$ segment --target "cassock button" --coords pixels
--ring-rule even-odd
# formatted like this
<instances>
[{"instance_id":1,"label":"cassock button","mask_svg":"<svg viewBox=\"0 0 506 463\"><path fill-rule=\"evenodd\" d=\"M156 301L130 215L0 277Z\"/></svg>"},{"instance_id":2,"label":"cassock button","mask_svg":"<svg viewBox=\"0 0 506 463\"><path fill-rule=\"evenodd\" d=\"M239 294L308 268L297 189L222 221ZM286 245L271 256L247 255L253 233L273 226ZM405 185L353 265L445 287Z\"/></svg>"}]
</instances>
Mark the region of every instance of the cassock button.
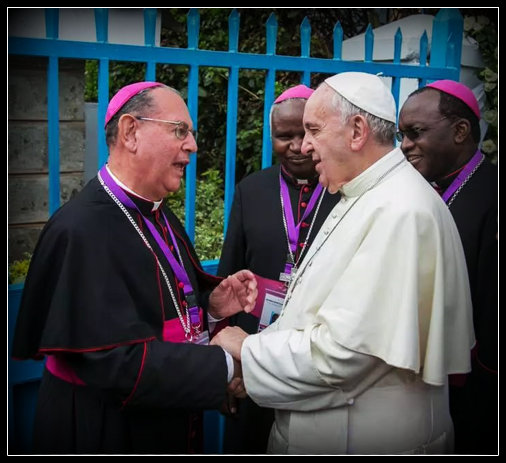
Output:
<instances>
[{"instance_id":1,"label":"cassock button","mask_svg":"<svg viewBox=\"0 0 506 463\"><path fill-rule=\"evenodd\" d=\"M179 288L182 289L184 288L184 284L183 282L179 282L178 285Z\"/></svg>"},{"instance_id":2,"label":"cassock button","mask_svg":"<svg viewBox=\"0 0 506 463\"><path fill-rule=\"evenodd\" d=\"M305 202L301 202L300 205L303 209L304 208L307 206L307 203Z\"/></svg>"},{"instance_id":3,"label":"cassock button","mask_svg":"<svg viewBox=\"0 0 506 463\"><path fill-rule=\"evenodd\" d=\"M335 219L337 218L338 214L336 213L332 213L332 218Z\"/></svg>"},{"instance_id":4,"label":"cassock button","mask_svg":"<svg viewBox=\"0 0 506 463\"><path fill-rule=\"evenodd\" d=\"M299 243L299 247L302 248L304 248L304 242L300 242L302 243Z\"/></svg>"},{"instance_id":5,"label":"cassock button","mask_svg":"<svg viewBox=\"0 0 506 463\"><path fill-rule=\"evenodd\" d=\"M301 222L301 226L302 228L306 228L309 227L309 224L305 222Z\"/></svg>"},{"instance_id":6,"label":"cassock button","mask_svg":"<svg viewBox=\"0 0 506 463\"><path fill-rule=\"evenodd\" d=\"M311 189L307 186L306 185L303 189L304 194L305 193L308 193L310 190Z\"/></svg>"}]
</instances>

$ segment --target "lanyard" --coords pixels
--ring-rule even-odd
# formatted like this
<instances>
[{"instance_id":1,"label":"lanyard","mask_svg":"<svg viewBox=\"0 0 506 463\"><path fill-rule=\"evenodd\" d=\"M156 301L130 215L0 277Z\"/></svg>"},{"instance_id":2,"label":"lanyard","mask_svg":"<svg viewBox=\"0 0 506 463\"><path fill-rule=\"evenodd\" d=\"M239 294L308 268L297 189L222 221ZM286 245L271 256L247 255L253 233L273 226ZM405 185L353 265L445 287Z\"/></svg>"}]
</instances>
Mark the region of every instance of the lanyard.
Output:
<instances>
[{"instance_id":1,"label":"lanyard","mask_svg":"<svg viewBox=\"0 0 506 463\"><path fill-rule=\"evenodd\" d=\"M284 178L280 171L280 188L282 200L282 211L285 220L290 250L294 253L296 252L300 229L302 222L311 214L322 191L323 187L319 183L313 192L301 219L296 226L295 223L288 187Z\"/></svg>"},{"instance_id":2,"label":"lanyard","mask_svg":"<svg viewBox=\"0 0 506 463\"><path fill-rule=\"evenodd\" d=\"M124 206L137 210L140 214L148 228L150 232L162 251L175 275L178 281L183 283L183 289L188 307L188 312L190 316L190 321L193 328L198 329L200 325L199 311L197 305L197 300L187 273L185 269L181 258L181 263L179 263L154 225L141 212L137 206L128 196L116 183L107 170L105 164L101 169L99 173L105 184ZM162 216L166 224L177 252L180 257L179 249L175 237L166 217L162 211Z\"/></svg>"},{"instance_id":3,"label":"lanyard","mask_svg":"<svg viewBox=\"0 0 506 463\"><path fill-rule=\"evenodd\" d=\"M456 191L461 189L463 186L472 175L479 166L485 157L478 149L471 159L464 168L445 191L442 196L443 201L447 204L449 199L453 196Z\"/></svg>"},{"instance_id":4,"label":"lanyard","mask_svg":"<svg viewBox=\"0 0 506 463\"><path fill-rule=\"evenodd\" d=\"M294 276L297 270L297 266L306 248L307 242L311 233L319 208L325 192L322 186L318 184L311 196L310 200L302 217L296 227L287 184L280 171L280 195L283 223L287 239L288 249L287 259L284 267L284 271L280 273L280 280L289 283ZM318 199L318 204L305 240L297 262L295 256L302 222L308 217L314 208Z\"/></svg>"}]
</instances>

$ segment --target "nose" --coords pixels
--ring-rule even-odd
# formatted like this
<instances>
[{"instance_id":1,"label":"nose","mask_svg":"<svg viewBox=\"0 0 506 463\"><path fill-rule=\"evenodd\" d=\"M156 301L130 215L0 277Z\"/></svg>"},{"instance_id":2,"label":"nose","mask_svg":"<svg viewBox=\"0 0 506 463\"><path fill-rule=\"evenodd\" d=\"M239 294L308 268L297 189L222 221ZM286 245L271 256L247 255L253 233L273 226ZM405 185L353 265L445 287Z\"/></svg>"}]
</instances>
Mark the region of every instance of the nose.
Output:
<instances>
[{"instance_id":1,"label":"nose","mask_svg":"<svg viewBox=\"0 0 506 463\"><path fill-rule=\"evenodd\" d=\"M309 139L310 138L306 132L306 134L302 140L302 144L300 148L302 154L307 155L311 155L311 154L313 150L311 143Z\"/></svg>"},{"instance_id":2,"label":"nose","mask_svg":"<svg viewBox=\"0 0 506 463\"><path fill-rule=\"evenodd\" d=\"M184 149L190 153L196 152L198 151L198 147L194 134L190 131L189 131L184 141Z\"/></svg>"},{"instance_id":3,"label":"nose","mask_svg":"<svg viewBox=\"0 0 506 463\"><path fill-rule=\"evenodd\" d=\"M405 153L409 152L413 147L414 146L414 142L409 138L410 137L404 136L400 144L400 149Z\"/></svg>"},{"instance_id":4,"label":"nose","mask_svg":"<svg viewBox=\"0 0 506 463\"><path fill-rule=\"evenodd\" d=\"M289 149L294 153L300 153L303 140L304 137L302 136L294 136L291 140Z\"/></svg>"}]
</instances>

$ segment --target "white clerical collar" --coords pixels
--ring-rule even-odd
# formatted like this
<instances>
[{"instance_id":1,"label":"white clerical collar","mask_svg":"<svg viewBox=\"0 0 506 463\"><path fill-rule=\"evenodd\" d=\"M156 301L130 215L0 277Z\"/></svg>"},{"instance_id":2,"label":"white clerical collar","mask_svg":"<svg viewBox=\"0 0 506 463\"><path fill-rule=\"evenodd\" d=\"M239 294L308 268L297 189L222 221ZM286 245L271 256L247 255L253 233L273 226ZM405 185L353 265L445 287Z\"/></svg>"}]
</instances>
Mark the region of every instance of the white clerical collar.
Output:
<instances>
[{"instance_id":1,"label":"white clerical collar","mask_svg":"<svg viewBox=\"0 0 506 463\"><path fill-rule=\"evenodd\" d=\"M385 155L352 180L341 187L341 193L345 196L352 197L359 196L376 182L378 178L386 172L396 164L402 161L403 159L407 161L400 148L395 148Z\"/></svg>"},{"instance_id":2,"label":"white clerical collar","mask_svg":"<svg viewBox=\"0 0 506 463\"><path fill-rule=\"evenodd\" d=\"M163 201L163 199L158 201L153 201L144 197L132 190L121 182L111 171L107 164L106 163L106 168L108 172L115 182L124 190L143 200L154 204L153 205L151 212L153 212L157 210L161 205Z\"/></svg>"}]
</instances>

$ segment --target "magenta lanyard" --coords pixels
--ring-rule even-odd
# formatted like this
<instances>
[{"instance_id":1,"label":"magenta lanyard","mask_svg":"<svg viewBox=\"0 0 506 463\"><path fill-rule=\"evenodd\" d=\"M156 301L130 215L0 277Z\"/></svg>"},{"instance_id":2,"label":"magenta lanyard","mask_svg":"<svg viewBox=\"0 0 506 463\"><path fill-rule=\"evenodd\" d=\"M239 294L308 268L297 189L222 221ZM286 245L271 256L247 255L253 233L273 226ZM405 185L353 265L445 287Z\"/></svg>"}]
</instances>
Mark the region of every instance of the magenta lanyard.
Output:
<instances>
[{"instance_id":1,"label":"magenta lanyard","mask_svg":"<svg viewBox=\"0 0 506 463\"><path fill-rule=\"evenodd\" d=\"M177 279L184 284L183 290L188 307L188 311L190 315L190 321L192 325L200 324L200 321L197 304L197 300L187 273L181 261L181 265L174 256L165 241L160 235L156 228L142 213L137 206L114 180L110 175L105 165L101 169L99 173L105 184L124 206L138 211L148 228L151 234L159 246L167 260ZM175 237L167 219L162 210L162 215L171 236L172 241L177 252L179 255L179 249Z\"/></svg>"},{"instance_id":2,"label":"magenta lanyard","mask_svg":"<svg viewBox=\"0 0 506 463\"><path fill-rule=\"evenodd\" d=\"M319 183L313 192L301 219L296 226L295 223L290 197L287 184L280 171L280 187L283 200L283 212L286 222L288 238L291 251L295 254L299 237L301 224L312 212L319 197L323 189L323 187Z\"/></svg>"},{"instance_id":3,"label":"magenta lanyard","mask_svg":"<svg viewBox=\"0 0 506 463\"><path fill-rule=\"evenodd\" d=\"M466 181L468 176L472 173L478 164L482 161L483 155L478 149L471 159L462 170L459 174L445 191L442 196L443 202L447 203L448 201L462 184Z\"/></svg>"}]
</instances>

